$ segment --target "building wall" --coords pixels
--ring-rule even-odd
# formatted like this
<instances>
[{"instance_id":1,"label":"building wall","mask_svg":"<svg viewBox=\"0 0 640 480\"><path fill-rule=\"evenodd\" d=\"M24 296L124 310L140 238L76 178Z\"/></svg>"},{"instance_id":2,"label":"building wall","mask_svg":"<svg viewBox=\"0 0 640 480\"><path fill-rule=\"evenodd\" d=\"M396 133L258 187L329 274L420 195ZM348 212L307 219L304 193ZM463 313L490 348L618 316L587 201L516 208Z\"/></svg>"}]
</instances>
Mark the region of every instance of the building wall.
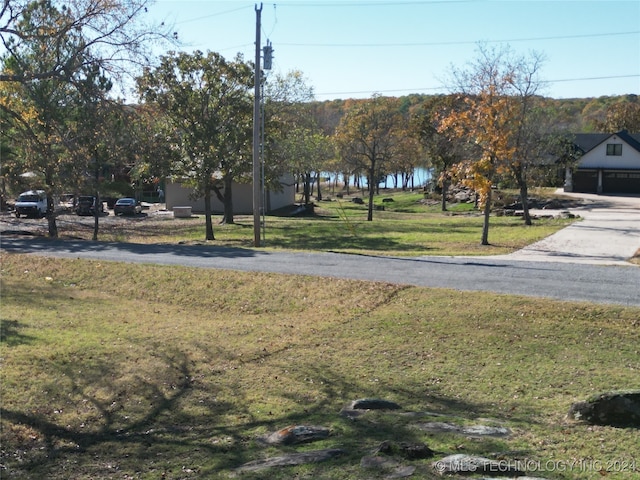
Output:
<instances>
[{"instance_id":1,"label":"building wall","mask_svg":"<svg viewBox=\"0 0 640 480\"><path fill-rule=\"evenodd\" d=\"M166 209L171 210L177 206L191 206L194 213L204 213L204 198L192 199L191 196L192 190L181 183L177 181L167 179L165 183L165 195ZM265 207L267 212L272 211L295 204L295 189L293 184L292 177L287 176L282 178L283 192L276 192L266 191ZM246 184L234 183L232 189L232 197L234 214L244 215L253 213L253 189L252 184ZM223 213L223 204L219 201L215 195L212 195L212 209L214 213Z\"/></svg>"},{"instance_id":2,"label":"building wall","mask_svg":"<svg viewBox=\"0 0 640 480\"><path fill-rule=\"evenodd\" d=\"M614 135L585 154L578 163L578 168L592 169L593 168L616 169L640 169L640 153L635 149L619 138ZM607 144L614 143L622 144L622 155L618 156L612 155L607 155Z\"/></svg>"}]
</instances>

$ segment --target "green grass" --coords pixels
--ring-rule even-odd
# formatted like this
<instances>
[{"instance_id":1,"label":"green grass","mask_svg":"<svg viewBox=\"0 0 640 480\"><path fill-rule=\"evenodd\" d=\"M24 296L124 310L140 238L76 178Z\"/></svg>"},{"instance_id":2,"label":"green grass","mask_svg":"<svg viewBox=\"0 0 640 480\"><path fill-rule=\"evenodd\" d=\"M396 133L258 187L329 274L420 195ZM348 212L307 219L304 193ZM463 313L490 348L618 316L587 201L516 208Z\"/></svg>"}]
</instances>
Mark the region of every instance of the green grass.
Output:
<instances>
[{"instance_id":1,"label":"green grass","mask_svg":"<svg viewBox=\"0 0 640 480\"><path fill-rule=\"evenodd\" d=\"M238 475L243 478L383 479L382 473L361 469L360 460L384 440L424 442L439 454L468 453L539 461L543 465L567 465L574 461L637 462L640 430L587 426L564 418L571 403L604 391L640 386L640 309L553 301L510 296L309 277L55 259L2 254L2 396L0 477L28 479L142 479L231 478L242 463L289 452L341 447L348 453L329 462ZM425 433L414 424L431 420L505 425L514 431L512 438L475 440L452 435ZM332 429L329 439L301 446L265 447L257 441L259 436L291 424L323 425ZM372 413L351 421L339 415L340 408L363 396L397 401L405 411L438 412L445 417L414 417L392 413ZM562 479L597 479L606 473L587 468L577 472L558 468L552 472L527 472L534 476ZM414 478L436 478L428 460L403 461L416 467ZM634 480L638 472L610 472L610 478Z\"/></svg>"},{"instance_id":2,"label":"green grass","mask_svg":"<svg viewBox=\"0 0 640 480\"><path fill-rule=\"evenodd\" d=\"M546 219L535 220L533 226L525 226L520 217L491 217L489 237L490 246L480 245L483 218L472 204L451 204L448 212L441 212L439 202L424 204L424 194L413 192L390 192L376 196L374 204L386 207L384 211L375 211L373 222L367 222L367 205L358 205L345 198L318 202L313 217L266 216L264 248L275 249L329 251L378 255L414 256L429 255L493 255L510 253L554 233L574 220ZM205 231L203 214L187 220L178 220L169 216L147 228L144 220L131 222L129 230L119 226L114 230L102 229L99 238L104 241L126 241L138 243L204 243ZM253 240L253 216L236 216L234 225L219 225L219 216L214 216L215 245L252 248ZM85 238L90 239L91 231L85 231ZM393 202L382 202L386 198L393 198Z\"/></svg>"}]
</instances>

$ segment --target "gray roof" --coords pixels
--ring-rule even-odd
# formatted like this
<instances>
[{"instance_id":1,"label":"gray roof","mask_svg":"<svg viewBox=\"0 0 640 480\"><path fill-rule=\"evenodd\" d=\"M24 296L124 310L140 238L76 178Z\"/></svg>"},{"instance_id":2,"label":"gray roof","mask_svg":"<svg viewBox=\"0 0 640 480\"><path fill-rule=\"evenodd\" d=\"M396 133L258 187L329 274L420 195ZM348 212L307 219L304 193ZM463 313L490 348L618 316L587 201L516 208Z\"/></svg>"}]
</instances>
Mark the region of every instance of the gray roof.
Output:
<instances>
[{"instance_id":1,"label":"gray roof","mask_svg":"<svg viewBox=\"0 0 640 480\"><path fill-rule=\"evenodd\" d=\"M585 154L608 139L613 136L617 136L631 146L631 147L640 152L640 134L630 134L625 130L615 133L591 133L575 134L574 139L574 143L578 149L580 149Z\"/></svg>"}]
</instances>

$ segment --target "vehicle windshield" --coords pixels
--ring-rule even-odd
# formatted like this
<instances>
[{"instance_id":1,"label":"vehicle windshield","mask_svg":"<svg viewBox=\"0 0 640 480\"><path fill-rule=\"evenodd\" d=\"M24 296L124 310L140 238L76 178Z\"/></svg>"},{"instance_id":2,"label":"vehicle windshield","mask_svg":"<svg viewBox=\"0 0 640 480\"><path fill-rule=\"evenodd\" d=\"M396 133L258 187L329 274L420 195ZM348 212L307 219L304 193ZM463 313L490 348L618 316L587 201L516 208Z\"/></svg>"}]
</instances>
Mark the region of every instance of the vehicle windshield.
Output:
<instances>
[{"instance_id":1,"label":"vehicle windshield","mask_svg":"<svg viewBox=\"0 0 640 480\"><path fill-rule=\"evenodd\" d=\"M24 194L19 196L19 200L17 201L24 202L38 202L40 199L38 195L32 194Z\"/></svg>"},{"instance_id":2,"label":"vehicle windshield","mask_svg":"<svg viewBox=\"0 0 640 480\"><path fill-rule=\"evenodd\" d=\"M121 205L130 205L134 204L135 200L131 199L121 199L117 201L116 204Z\"/></svg>"}]
</instances>

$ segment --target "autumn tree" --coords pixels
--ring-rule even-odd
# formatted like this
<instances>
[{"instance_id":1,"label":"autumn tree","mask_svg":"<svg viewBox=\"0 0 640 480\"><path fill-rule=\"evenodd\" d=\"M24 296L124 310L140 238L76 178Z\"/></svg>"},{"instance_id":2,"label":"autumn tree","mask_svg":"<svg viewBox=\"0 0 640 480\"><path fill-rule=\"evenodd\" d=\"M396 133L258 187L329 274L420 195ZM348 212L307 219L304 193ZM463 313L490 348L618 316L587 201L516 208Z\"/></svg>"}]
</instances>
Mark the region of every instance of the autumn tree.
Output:
<instances>
[{"instance_id":1,"label":"autumn tree","mask_svg":"<svg viewBox=\"0 0 640 480\"><path fill-rule=\"evenodd\" d=\"M489 221L492 203L492 187L498 173L508 173L514 175L520 186L523 204L527 204L526 191L526 170L530 156L525 154L532 144L525 139L531 138L531 107L540 84L537 77L542 61L541 56L533 52L529 58L514 55L508 47L490 48L480 45L477 59L464 70L454 69L453 74L455 84L466 104L462 110L451 112L442 122L442 130L453 130L458 137L466 139L468 144L478 153L459 165L465 182L479 194L484 216L481 241L482 245L488 245Z\"/></svg>"},{"instance_id":2,"label":"autumn tree","mask_svg":"<svg viewBox=\"0 0 640 480\"><path fill-rule=\"evenodd\" d=\"M624 130L630 133L640 133L640 100L637 95L629 95L624 100L609 106L606 111L606 116L604 120L596 122L597 128L603 132L608 133L613 133Z\"/></svg>"},{"instance_id":3,"label":"autumn tree","mask_svg":"<svg viewBox=\"0 0 640 480\"><path fill-rule=\"evenodd\" d=\"M180 140L176 146L181 152L181 160L175 163L173 173L186 181L194 190L194 195L205 199L206 240L214 240L211 200L213 192L224 204L224 222L233 223L232 183L251 172L251 151L253 103L251 93L253 82L253 68L239 56L229 62L219 53L197 51L192 54L180 52L161 57L160 65L154 69L147 69L138 80L139 97L148 103L157 105L170 121L178 133Z\"/></svg>"},{"instance_id":4,"label":"autumn tree","mask_svg":"<svg viewBox=\"0 0 640 480\"><path fill-rule=\"evenodd\" d=\"M364 170L367 176L369 199L367 221L373 221L373 199L375 192L375 187L379 182L380 177L397 151L398 141L398 127L401 122L397 98L387 98L376 95L371 100L359 103L349 110L341 120L336 132L336 137L342 157L353 163L356 170L360 168Z\"/></svg>"},{"instance_id":5,"label":"autumn tree","mask_svg":"<svg viewBox=\"0 0 640 480\"><path fill-rule=\"evenodd\" d=\"M464 159L464 141L456 135L456 129L450 123L445 126L443 120L464 105L457 96L436 96L427 98L412 118L412 134L419 139L432 166L441 188L441 211L447 211L447 195L453 174L452 167Z\"/></svg>"}]
</instances>

